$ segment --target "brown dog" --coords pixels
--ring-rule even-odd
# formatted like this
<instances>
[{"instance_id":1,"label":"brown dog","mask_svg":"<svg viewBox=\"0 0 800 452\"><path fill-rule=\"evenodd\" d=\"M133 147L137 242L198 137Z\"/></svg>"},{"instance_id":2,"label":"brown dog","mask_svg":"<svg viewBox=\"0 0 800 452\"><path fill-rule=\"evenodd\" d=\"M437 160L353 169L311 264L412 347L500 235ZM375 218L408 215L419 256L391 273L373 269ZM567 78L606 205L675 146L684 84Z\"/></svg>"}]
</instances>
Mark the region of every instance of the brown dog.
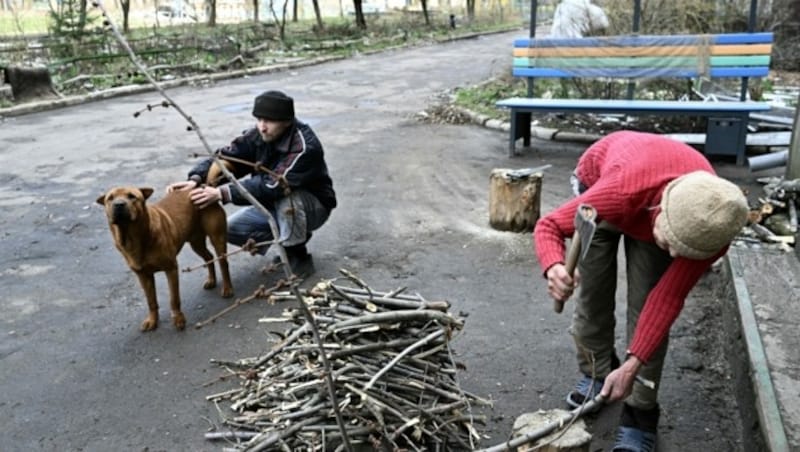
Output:
<instances>
[{"instance_id":1,"label":"brown dog","mask_svg":"<svg viewBox=\"0 0 800 452\"><path fill-rule=\"evenodd\" d=\"M195 208L189 197L189 191L173 191L156 203L150 205L145 202L153 193L153 188L115 187L96 200L104 206L110 229L116 246L138 278L147 299L149 314L141 325L141 331L154 330L158 324L158 307L155 288L154 272L165 271L168 281L173 324L177 329L182 330L186 322L180 307L177 255L186 242L190 243L192 249L207 262L208 276L204 284L204 290L216 287L216 277L212 254L206 248L206 237L210 238L219 261L223 284L221 291L223 297L232 297L233 291L226 257L227 243L227 230L225 210L217 203L204 209Z\"/></svg>"}]
</instances>

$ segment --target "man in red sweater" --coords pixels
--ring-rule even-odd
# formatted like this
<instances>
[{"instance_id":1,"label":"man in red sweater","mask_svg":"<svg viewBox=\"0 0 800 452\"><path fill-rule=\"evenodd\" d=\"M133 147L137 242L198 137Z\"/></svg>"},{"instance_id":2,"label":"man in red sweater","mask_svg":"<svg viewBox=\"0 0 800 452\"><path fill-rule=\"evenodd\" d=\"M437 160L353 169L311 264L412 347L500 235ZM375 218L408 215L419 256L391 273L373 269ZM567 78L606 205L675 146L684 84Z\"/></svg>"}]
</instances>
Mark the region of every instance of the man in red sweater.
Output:
<instances>
[{"instance_id":1,"label":"man in red sweater","mask_svg":"<svg viewBox=\"0 0 800 452\"><path fill-rule=\"evenodd\" d=\"M571 328L577 347L579 368L583 375L576 387L567 397L568 405L575 407L599 392L609 401L626 399L614 451L654 451L659 412L657 394L670 328L683 306L686 296L711 264L726 253L729 243L746 223L748 205L743 193L737 186L715 175L713 168L701 154L685 144L653 134L624 131L610 134L593 144L579 159L573 180L576 196L539 220L534 231L535 250L548 284L548 293L556 300L565 301L570 297L580 275L580 287ZM586 256L580 263L574 279L564 270L565 239L573 235L576 210L580 204L592 205L597 211L598 227ZM627 331L628 345L624 361L620 363L614 350L615 302L618 244L622 236L624 240L627 282ZM637 374L656 383L656 389L651 389L634 380Z\"/></svg>"}]
</instances>

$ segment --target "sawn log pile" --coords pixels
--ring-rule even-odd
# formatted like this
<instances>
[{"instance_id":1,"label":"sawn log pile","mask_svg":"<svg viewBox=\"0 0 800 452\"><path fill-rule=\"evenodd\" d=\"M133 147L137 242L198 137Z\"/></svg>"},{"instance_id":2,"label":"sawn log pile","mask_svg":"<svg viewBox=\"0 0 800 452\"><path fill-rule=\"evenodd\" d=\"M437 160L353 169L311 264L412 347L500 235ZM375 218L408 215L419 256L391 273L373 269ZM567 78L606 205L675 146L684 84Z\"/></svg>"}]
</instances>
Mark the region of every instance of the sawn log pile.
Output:
<instances>
[{"instance_id":1,"label":"sawn log pile","mask_svg":"<svg viewBox=\"0 0 800 452\"><path fill-rule=\"evenodd\" d=\"M764 196L759 197L757 206L751 208L748 221L748 225L738 237L739 241L760 246L776 247L790 252L792 246L797 247L798 223L798 202L800 202L800 179L787 180L773 177L758 180L764 184Z\"/></svg>"},{"instance_id":2,"label":"sawn log pile","mask_svg":"<svg viewBox=\"0 0 800 452\"><path fill-rule=\"evenodd\" d=\"M336 398L352 446L358 450L472 450L480 438L474 423L482 423L482 417L472 414L472 407L491 403L460 389L457 376L458 367L449 343L453 335L464 326L464 320L449 313L449 301L425 301L421 296L373 291L360 280L351 277L358 287L324 280L309 290L300 292L313 315L333 374ZM212 360L240 379L240 387L206 397L216 404L223 418L223 427L205 435L209 440L226 440L233 450L345 450L325 382L323 364L309 325L291 292L275 292L270 301L290 301L281 318L260 319L264 322L290 322L292 326L277 344L263 355L231 362Z\"/></svg>"}]
</instances>

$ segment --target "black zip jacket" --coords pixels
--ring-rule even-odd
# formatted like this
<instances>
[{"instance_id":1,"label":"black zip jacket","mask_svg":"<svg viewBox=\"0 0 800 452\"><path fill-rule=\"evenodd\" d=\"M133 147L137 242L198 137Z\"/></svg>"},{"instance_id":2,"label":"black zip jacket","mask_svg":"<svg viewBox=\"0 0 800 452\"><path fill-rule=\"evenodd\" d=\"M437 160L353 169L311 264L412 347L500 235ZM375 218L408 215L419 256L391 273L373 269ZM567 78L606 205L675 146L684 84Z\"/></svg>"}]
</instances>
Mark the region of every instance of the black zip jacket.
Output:
<instances>
[{"instance_id":1,"label":"black zip jacket","mask_svg":"<svg viewBox=\"0 0 800 452\"><path fill-rule=\"evenodd\" d=\"M257 162L285 178L291 189L302 189L311 193L328 209L336 208L337 203L332 181L329 175L321 142L311 128L296 119L280 138L271 143L264 142L256 127L246 130L232 141L230 145L220 148L215 152L251 162ZM256 172L253 167L234 162L234 176L240 180L245 189L263 204L271 205L284 196L284 190L273 177L262 172ZM189 179L205 180L213 159L206 159L189 171ZM250 204L238 191L235 186L229 185L231 202L238 205ZM248 173L251 177L243 179Z\"/></svg>"}]
</instances>

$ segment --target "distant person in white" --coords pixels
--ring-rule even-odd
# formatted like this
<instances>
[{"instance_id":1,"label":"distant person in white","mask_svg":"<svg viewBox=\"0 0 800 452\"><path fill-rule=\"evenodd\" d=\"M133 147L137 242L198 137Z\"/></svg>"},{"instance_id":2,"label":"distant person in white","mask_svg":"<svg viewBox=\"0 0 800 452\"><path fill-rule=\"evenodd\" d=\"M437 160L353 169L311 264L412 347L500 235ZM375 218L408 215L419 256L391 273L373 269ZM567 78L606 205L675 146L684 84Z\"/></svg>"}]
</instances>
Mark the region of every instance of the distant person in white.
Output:
<instances>
[{"instance_id":1,"label":"distant person in white","mask_svg":"<svg viewBox=\"0 0 800 452\"><path fill-rule=\"evenodd\" d=\"M592 4L590 0L562 0L556 8L554 15L553 24L551 28L550 37L557 38L579 38L598 30L604 29L609 26L609 21L607 15L599 6Z\"/></svg>"}]
</instances>

